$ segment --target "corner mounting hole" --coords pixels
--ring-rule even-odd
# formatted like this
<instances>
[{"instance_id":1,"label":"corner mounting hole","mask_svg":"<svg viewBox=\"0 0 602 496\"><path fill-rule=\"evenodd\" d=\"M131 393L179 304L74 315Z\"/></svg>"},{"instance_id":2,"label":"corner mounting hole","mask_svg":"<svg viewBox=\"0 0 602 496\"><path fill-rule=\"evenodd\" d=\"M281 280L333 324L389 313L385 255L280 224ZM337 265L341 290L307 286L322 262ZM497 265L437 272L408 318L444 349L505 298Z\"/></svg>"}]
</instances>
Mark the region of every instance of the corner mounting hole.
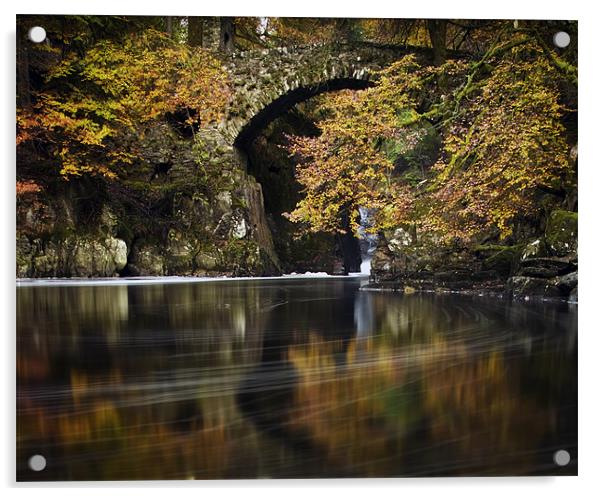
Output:
<instances>
[{"instance_id":1,"label":"corner mounting hole","mask_svg":"<svg viewBox=\"0 0 602 496\"><path fill-rule=\"evenodd\" d=\"M567 33L563 31L559 31L554 35L553 39L554 45L560 48L566 48L570 43L570 35Z\"/></svg>"},{"instance_id":2,"label":"corner mounting hole","mask_svg":"<svg viewBox=\"0 0 602 496\"><path fill-rule=\"evenodd\" d=\"M29 468L33 471L39 472L40 471L44 470L46 466L46 458L43 456L38 454L30 457L28 461Z\"/></svg>"},{"instance_id":3,"label":"corner mounting hole","mask_svg":"<svg viewBox=\"0 0 602 496\"><path fill-rule=\"evenodd\" d=\"M559 466L565 466L569 463L571 458L569 453L565 450L559 450L554 453L554 462Z\"/></svg>"},{"instance_id":4,"label":"corner mounting hole","mask_svg":"<svg viewBox=\"0 0 602 496\"><path fill-rule=\"evenodd\" d=\"M28 37L31 41L35 43L39 43L43 42L46 38L46 31L43 27L39 26L33 26L28 32Z\"/></svg>"}]
</instances>

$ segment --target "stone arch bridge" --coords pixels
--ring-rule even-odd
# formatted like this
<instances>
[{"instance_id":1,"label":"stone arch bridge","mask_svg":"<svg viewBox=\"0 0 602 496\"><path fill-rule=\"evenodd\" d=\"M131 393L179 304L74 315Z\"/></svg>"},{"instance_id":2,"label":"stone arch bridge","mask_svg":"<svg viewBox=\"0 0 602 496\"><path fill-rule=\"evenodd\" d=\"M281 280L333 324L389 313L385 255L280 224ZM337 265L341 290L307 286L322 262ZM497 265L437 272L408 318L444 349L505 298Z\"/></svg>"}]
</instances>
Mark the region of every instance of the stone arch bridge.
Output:
<instances>
[{"instance_id":1,"label":"stone arch bridge","mask_svg":"<svg viewBox=\"0 0 602 496\"><path fill-rule=\"evenodd\" d=\"M355 44L333 43L218 54L230 78L232 95L222 121L213 127L200 129L196 134L196 142L203 151L201 160L214 170L222 170L222 175L237 179L228 191L215 191L214 195L223 199L234 212L221 217L216 232L220 233L224 225L224 238L235 237L255 242L276 260L272 235L267 220L262 186L253 177L247 153L253 140L258 137L269 123L289 110L296 104L322 93L344 89L363 89L373 85L380 71L405 55L414 54L420 64L432 64L432 50L425 48L376 45L368 43ZM192 183L199 167L194 160L170 158L169 179L183 185ZM234 209L234 197L245 206ZM221 211L220 201L216 201L215 211ZM193 207L187 206L177 210L192 211ZM360 269L353 264L344 263L346 267ZM191 227L204 221L191 222Z\"/></svg>"},{"instance_id":2,"label":"stone arch bridge","mask_svg":"<svg viewBox=\"0 0 602 496\"><path fill-rule=\"evenodd\" d=\"M71 200L72 193L66 194L65 201L46 205L44 221L37 218L32 206L22 206L18 223L21 230L17 250L18 277L102 277L116 275L276 275L282 272L270 222L266 213L262 186L248 170L247 149L269 123L299 103L323 92L345 89L362 89L372 85L379 71L406 54L415 53L419 63L430 64L433 57L429 49L343 44L321 44L308 46L218 54L231 80L232 96L222 121L215 126L198 130L192 140L177 116L170 116L147 131L140 139L140 165L129 169L121 184L113 184L94 227L87 227L79 233L77 221L80 203ZM49 226L47 219L65 219L68 230L58 222L40 232L39 225ZM344 271L355 271L352 264L345 263ZM208 180L207 171L218 172Z\"/></svg>"},{"instance_id":3,"label":"stone arch bridge","mask_svg":"<svg viewBox=\"0 0 602 496\"><path fill-rule=\"evenodd\" d=\"M219 270L240 274L239 269L255 266L244 274L279 274L279 258L274 242L274 230L265 209L263 186L256 180L249 159L250 146L270 122L284 114L298 103L325 92L346 89L363 89L373 85L380 71L405 55L414 54L420 64L432 64L432 52L429 48L333 43L218 54L230 78L232 95L221 122L211 127L196 131L192 148L190 140L172 140L167 124L156 131L157 135L146 140L150 145L143 153L159 186L161 181L168 181L171 189L178 192L173 201L171 228L166 245L158 259L164 258L164 274L203 273L214 269L214 263L206 263L205 258L216 261ZM235 240L240 245L246 243L270 261L244 262L233 270L232 257L218 247ZM340 243L345 272L359 271L359 246L352 233L348 232ZM155 269L143 269L146 263L140 254L153 251L155 247L146 247L144 239L134 253L131 264L142 274L155 273ZM202 177L205 170L219 171L221 179L197 196L195 187L205 188Z\"/></svg>"},{"instance_id":4,"label":"stone arch bridge","mask_svg":"<svg viewBox=\"0 0 602 496\"><path fill-rule=\"evenodd\" d=\"M281 48L234 53L226 65L232 81L234 93L229 107L219 129L229 143L241 145L254 138L266 124L296 104L324 92L346 89L363 89L371 85L378 72L407 53L416 53L424 63L428 63L428 53L424 50L370 45L320 44L291 49Z\"/></svg>"},{"instance_id":5,"label":"stone arch bridge","mask_svg":"<svg viewBox=\"0 0 602 496\"><path fill-rule=\"evenodd\" d=\"M332 43L318 44L289 48L284 47L271 49L246 51L223 55L223 64L230 76L233 94L223 119L215 128L201 130L201 139L212 143L209 150L218 150L222 155L232 153L239 161L245 149L271 121L283 114L297 104L321 93L345 89L365 89L373 84L380 70L407 54L414 54L420 63L431 64L432 54L430 48L406 47L365 43L358 44Z\"/></svg>"}]
</instances>

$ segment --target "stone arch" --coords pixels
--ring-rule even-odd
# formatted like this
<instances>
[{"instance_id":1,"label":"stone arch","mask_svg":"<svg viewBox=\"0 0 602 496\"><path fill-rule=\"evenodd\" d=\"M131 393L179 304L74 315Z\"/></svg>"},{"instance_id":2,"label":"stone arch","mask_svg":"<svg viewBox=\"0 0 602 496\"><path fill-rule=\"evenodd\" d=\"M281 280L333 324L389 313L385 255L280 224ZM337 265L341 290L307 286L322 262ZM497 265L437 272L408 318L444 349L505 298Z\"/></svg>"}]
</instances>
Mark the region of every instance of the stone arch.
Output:
<instances>
[{"instance_id":1,"label":"stone arch","mask_svg":"<svg viewBox=\"0 0 602 496\"><path fill-rule=\"evenodd\" d=\"M372 85L379 71L407 52L398 48L387 50L381 47L363 46L352 46L336 44L324 44L301 47L291 50L285 48L232 54L232 59L227 67L234 89L229 107L219 128L226 142L238 149L242 149L259 134L268 123L297 104L321 93L345 89L364 89Z\"/></svg>"},{"instance_id":2,"label":"stone arch","mask_svg":"<svg viewBox=\"0 0 602 496\"><path fill-rule=\"evenodd\" d=\"M285 93L274 100L254 114L250 118L240 129L233 143L234 147L240 149L244 149L251 141L257 137L268 124L298 104L322 93L347 89L352 89L356 90L365 89L373 85L373 82L368 79L357 79L345 77L335 79L308 86L302 86Z\"/></svg>"},{"instance_id":3,"label":"stone arch","mask_svg":"<svg viewBox=\"0 0 602 496\"><path fill-rule=\"evenodd\" d=\"M373 85L380 71L406 54L413 53L426 60L420 53L406 47L388 47L367 45L323 44L302 47L231 53L223 58L223 65L229 76L232 90L230 102L222 120L218 125L197 134L211 152L209 161L239 167L252 176L253 168L249 160L248 152L253 141L271 121L284 114L295 105L322 93L344 89L364 89ZM361 264L359 245L350 230L339 241L346 271L358 272ZM276 257L271 233L266 220L263 216L252 233L255 238L268 240L262 243ZM262 184L258 182L257 187L259 202L263 209L264 201Z\"/></svg>"}]
</instances>

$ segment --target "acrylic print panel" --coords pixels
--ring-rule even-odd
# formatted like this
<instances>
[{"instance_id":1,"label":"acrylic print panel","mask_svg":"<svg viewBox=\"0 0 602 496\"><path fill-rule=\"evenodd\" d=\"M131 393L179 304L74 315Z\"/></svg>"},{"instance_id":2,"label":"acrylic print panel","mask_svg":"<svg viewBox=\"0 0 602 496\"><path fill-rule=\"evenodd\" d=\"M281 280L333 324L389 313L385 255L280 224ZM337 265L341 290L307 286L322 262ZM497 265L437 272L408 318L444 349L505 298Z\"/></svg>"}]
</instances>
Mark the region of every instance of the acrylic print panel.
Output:
<instances>
[{"instance_id":1,"label":"acrylic print panel","mask_svg":"<svg viewBox=\"0 0 602 496\"><path fill-rule=\"evenodd\" d=\"M221 17L17 16L17 467L19 481L455 476L577 475L577 22L547 21Z\"/></svg>"}]
</instances>

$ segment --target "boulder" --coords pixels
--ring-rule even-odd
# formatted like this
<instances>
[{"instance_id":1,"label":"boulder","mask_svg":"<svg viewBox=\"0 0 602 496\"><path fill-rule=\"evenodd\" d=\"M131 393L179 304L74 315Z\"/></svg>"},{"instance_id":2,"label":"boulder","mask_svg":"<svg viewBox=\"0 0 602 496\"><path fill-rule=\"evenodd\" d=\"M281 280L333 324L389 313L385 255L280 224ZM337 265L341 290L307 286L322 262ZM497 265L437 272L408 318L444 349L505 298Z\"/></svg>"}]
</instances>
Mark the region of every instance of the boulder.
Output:
<instances>
[{"instance_id":1,"label":"boulder","mask_svg":"<svg viewBox=\"0 0 602 496\"><path fill-rule=\"evenodd\" d=\"M196 264L198 268L210 271L214 270L218 264L218 259L214 255L210 253L201 252L196 255L195 260Z\"/></svg>"},{"instance_id":2,"label":"boulder","mask_svg":"<svg viewBox=\"0 0 602 496\"><path fill-rule=\"evenodd\" d=\"M157 247L148 245L134 247L130 262L127 267L129 275L136 276L159 276L164 275L165 271L164 260L164 256Z\"/></svg>"},{"instance_id":3,"label":"boulder","mask_svg":"<svg viewBox=\"0 0 602 496\"><path fill-rule=\"evenodd\" d=\"M73 276L80 277L111 277L116 275L126 266L127 260L127 245L123 240L109 237L103 240L92 238L70 238L66 240L64 248L71 252L71 256L62 263L66 265L66 271Z\"/></svg>"},{"instance_id":4,"label":"boulder","mask_svg":"<svg viewBox=\"0 0 602 496\"><path fill-rule=\"evenodd\" d=\"M513 297L539 296L554 297L562 296L560 290L552 283L546 279L522 276L515 276L508 279L506 285L506 290L509 295Z\"/></svg>"},{"instance_id":5,"label":"boulder","mask_svg":"<svg viewBox=\"0 0 602 496\"><path fill-rule=\"evenodd\" d=\"M543 239L536 239L528 244L523 250L521 254L521 260L531 258L544 257L549 255L546 245Z\"/></svg>"},{"instance_id":6,"label":"boulder","mask_svg":"<svg viewBox=\"0 0 602 496\"><path fill-rule=\"evenodd\" d=\"M576 256L578 245L578 213L562 210L554 210L551 214L546 225L545 234L545 240L551 254L555 256Z\"/></svg>"},{"instance_id":7,"label":"boulder","mask_svg":"<svg viewBox=\"0 0 602 496\"><path fill-rule=\"evenodd\" d=\"M508 277L512 272L518 259L520 247L514 246L498 246L494 253L488 256L483 262L483 268L486 270L494 271L502 277Z\"/></svg>"},{"instance_id":8,"label":"boulder","mask_svg":"<svg viewBox=\"0 0 602 496\"><path fill-rule=\"evenodd\" d=\"M551 282L560 290L560 292L565 295L568 295L577 287L578 283L578 272L577 271L554 278Z\"/></svg>"},{"instance_id":9,"label":"boulder","mask_svg":"<svg viewBox=\"0 0 602 496\"><path fill-rule=\"evenodd\" d=\"M387 236L387 246L390 251L394 253L399 252L405 247L407 247L411 245L413 241L413 238L410 232L402 228L398 228L389 236Z\"/></svg>"},{"instance_id":10,"label":"boulder","mask_svg":"<svg viewBox=\"0 0 602 496\"><path fill-rule=\"evenodd\" d=\"M535 257L521 260L518 275L530 277L541 277L548 278L569 273L575 270L577 267L575 263L566 257Z\"/></svg>"}]
</instances>

